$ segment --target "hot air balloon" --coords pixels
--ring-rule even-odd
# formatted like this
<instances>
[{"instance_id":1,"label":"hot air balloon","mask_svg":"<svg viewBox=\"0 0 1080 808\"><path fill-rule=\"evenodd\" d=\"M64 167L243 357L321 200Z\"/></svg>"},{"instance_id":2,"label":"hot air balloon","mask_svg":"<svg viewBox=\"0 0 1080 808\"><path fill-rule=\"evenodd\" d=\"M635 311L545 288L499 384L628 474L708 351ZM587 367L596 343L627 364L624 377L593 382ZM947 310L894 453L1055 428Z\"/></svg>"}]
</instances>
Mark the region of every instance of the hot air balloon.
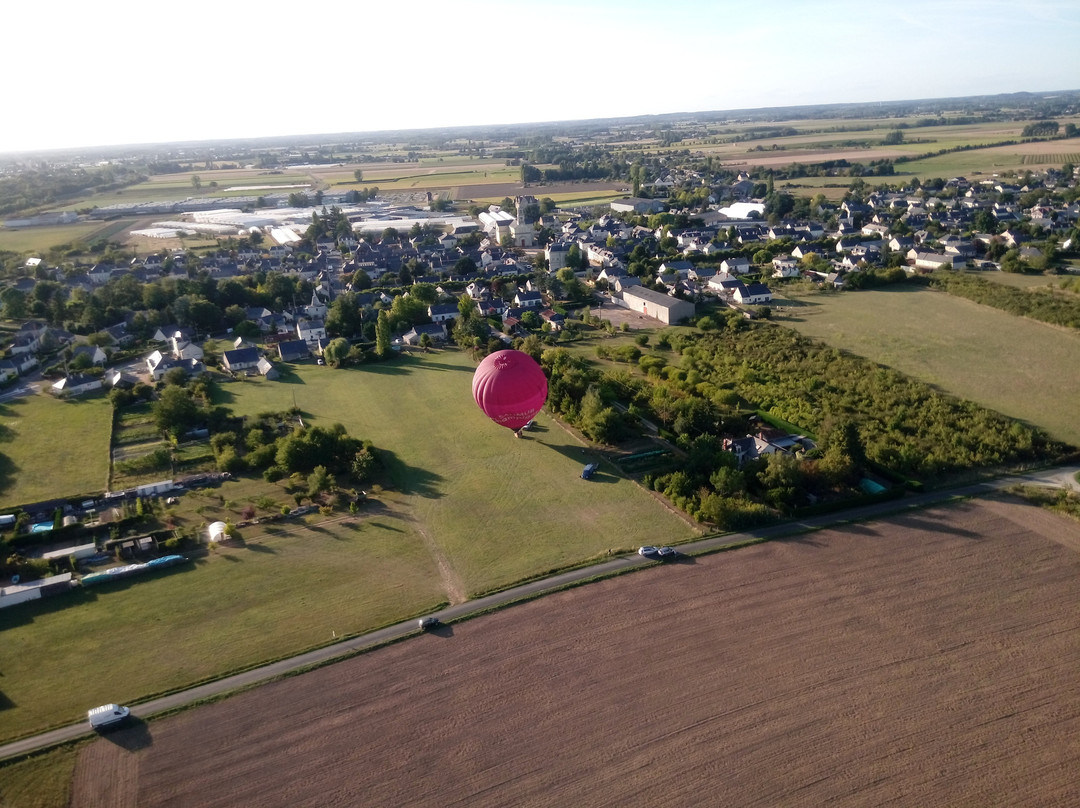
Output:
<instances>
[{"instance_id":1,"label":"hot air balloon","mask_svg":"<svg viewBox=\"0 0 1080 808\"><path fill-rule=\"evenodd\" d=\"M540 410L547 398L547 379L537 362L529 355L517 350L502 350L488 355L477 368L473 376L472 390L475 401L484 413L495 422L512 430L519 436L521 429L529 423Z\"/></svg>"}]
</instances>

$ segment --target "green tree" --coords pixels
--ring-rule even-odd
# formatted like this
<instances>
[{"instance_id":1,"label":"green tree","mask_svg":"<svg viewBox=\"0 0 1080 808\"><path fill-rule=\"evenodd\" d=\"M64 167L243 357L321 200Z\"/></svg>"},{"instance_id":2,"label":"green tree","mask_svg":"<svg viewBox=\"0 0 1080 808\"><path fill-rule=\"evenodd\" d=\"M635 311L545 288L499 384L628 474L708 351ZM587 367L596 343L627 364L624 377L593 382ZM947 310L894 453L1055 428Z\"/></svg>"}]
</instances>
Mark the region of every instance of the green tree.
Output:
<instances>
[{"instance_id":1,"label":"green tree","mask_svg":"<svg viewBox=\"0 0 1080 808\"><path fill-rule=\"evenodd\" d=\"M566 260L566 268L573 270L583 269L587 264L587 260L583 255L579 246L576 242L568 249Z\"/></svg>"},{"instance_id":2,"label":"green tree","mask_svg":"<svg viewBox=\"0 0 1080 808\"><path fill-rule=\"evenodd\" d=\"M336 298L329 308L325 322L328 333L340 336L351 337L361 332L363 324L363 315L354 293L346 292Z\"/></svg>"},{"instance_id":3,"label":"green tree","mask_svg":"<svg viewBox=\"0 0 1080 808\"><path fill-rule=\"evenodd\" d=\"M354 290L362 291L371 288L372 284L372 279L364 269L357 269L352 276L352 285Z\"/></svg>"},{"instance_id":4,"label":"green tree","mask_svg":"<svg viewBox=\"0 0 1080 808\"><path fill-rule=\"evenodd\" d=\"M11 319L21 319L27 316L27 307L26 294L12 287L7 287L0 295L0 300L2 300L4 317Z\"/></svg>"},{"instance_id":5,"label":"green tree","mask_svg":"<svg viewBox=\"0 0 1080 808\"><path fill-rule=\"evenodd\" d=\"M461 318L467 318L476 312L476 302L471 298L469 294L463 293L457 300L457 307Z\"/></svg>"},{"instance_id":6,"label":"green tree","mask_svg":"<svg viewBox=\"0 0 1080 808\"><path fill-rule=\"evenodd\" d=\"M468 277L474 274L477 268L475 261L470 256L464 256L457 260L453 266L453 274Z\"/></svg>"},{"instance_id":7,"label":"green tree","mask_svg":"<svg viewBox=\"0 0 1080 808\"><path fill-rule=\"evenodd\" d=\"M355 182L359 183L363 181L363 173L362 169L356 169L353 173Z\"/></svg>"},{"instance_id":8,"label":"green tree","mask_svg":"<svg viewBox=\"0 0 1080 808\"><path fill-rule=\"evenodd\" d=\"M331 490L336 487L336 481L333 475L330 474L325 466L321 465L315 467L311 473L307 476L308 495L312 500L321 493Z\"/></svg>"},{"instance_id":9,"label":"green tree","mask_svg":"<svg viewBox=\"0 0 1080 808\"><path fill-rule=\"evenodd\" d=\"M337 337L329 342L324 349L323 355L324 359L329 366L337 368L342 367L346 362L350 347L348 341L343 337Z\"/></svg>"},{"instance_id":10,"label":"green tree","mask_svg":"<svg viewBox=\"0 0 1080 808\"><path fill-rule=\"evenodd\" d=\"M386 359L392 354L392 339L390 322L388 314L386 310L380 310L376 324L376 341L375 354L380 359Z\"/></svg>"},{"instance_id":11,"label":"green tree","mask_svg":"<svg viewBox=\"0 0 1080 808\"><path fill-rule=\"evenodd\" d=\"M866 460L865 452L855 424L850 420L839 422L827 422L821 432L821 443L819 447L822 451L822 456L816 466L831 484L842 484L853 485L857 483Z\"/></svg>"},{"instance_id":12,"label":"green tree","mask_svg":"<svg viewBox=\"0 0 1080 808\"><path fill-rule=\"evenodd\" d=\"M152 406L155 425L159 431L178 438L196 424L200 416L199 409L186 388L178 386L169 385L162 390L159 398Z\"/></svg>"}]
</instances>

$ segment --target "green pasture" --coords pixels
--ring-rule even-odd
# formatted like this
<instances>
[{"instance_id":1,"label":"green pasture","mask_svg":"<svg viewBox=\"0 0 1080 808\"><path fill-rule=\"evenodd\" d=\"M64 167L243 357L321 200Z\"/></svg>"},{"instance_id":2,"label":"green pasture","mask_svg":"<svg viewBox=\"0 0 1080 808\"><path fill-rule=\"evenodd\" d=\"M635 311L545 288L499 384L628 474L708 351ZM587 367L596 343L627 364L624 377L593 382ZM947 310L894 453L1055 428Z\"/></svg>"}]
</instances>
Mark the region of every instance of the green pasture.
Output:
<instances>
[{"instance_id":1,"label":"green pasture","mask_svg":"<svg viewBox=\"0 0 1080 808\"><path fill-rule=\"evenodd\" d=\"M103 490L107 485L110 429L112 410L108 399L102 395L60 401L42 393L0 403L0 508L59 497L65 497Z\"/></svg>"},{"instance_id":2,"label":"green pasture","mask_svg":"<svg viewBox=\"0 0 1080 808\"><path fill-rule=\"evenodd\" d=\"M242 529L242 546L222 546L191 563L155 574L75 592L69 595L3 610L0 619L5 645L2 692L9 706L0 712L0 740L83 719L88 705L130 702L332 642L334 638L360 633L436 607L444 598L434 564L408 514L390 500L358 516L307 527L285 522Z\"/></svg>"},{"instance_id":3,"label":"green pasture","mask_svg":"<svg viewBox=\"0 0 1080 808\"><path fill-rule=\"evenodd\" d=\"M540 415L538 429L519 441L510 431L492 424L475 406L470 390L474 362L454 349L431 354L401 356L392 363L342 370L316 366L297 367L282 383L253 379L222 386L223 402L240 415L298 407L317 424L342 423L351 434L370 440L390 454L390 471L396 489L410 496L415 523L444 551L467 591L473 595L506 586L526 577L651 542L675 542L689 537L694 531L631 482L604 472L595 486L579 479L580 466L596 457L545 413Z\"/></svg>"},{"instance_id":4,"label":"green pasture","mask_svg":"<svg viewBox=\"0 0 1080 808\"><path fill-rule=\"evenodd\" d=\"M1029 274L992 271L990 272L977 272L969 273L986 280L998 283L1003 285L1026 289L1037 288L1054 288L1059 285L1057 277L1040 274Z\"/></svg>"},{"instance_id":5,"label":"green pasture","mask_svg":"<svg viewBox=\"0 0 1080 808\"><path fill-rule=\"evenodd\" d=\"M42 253L57 245L80 241L86 242L92 240L102 228L101 222L80 223L48 227L36 227L12 230L0 227L0 249L20 253Z\"/></svg>"},{"instance_id":6,"label":"green pasture","mask_svg":"<svg viewBox=\"0 0 1080 808\"><path fill-rule=\"evenodd\" d=\"M898 164L896 167L898 174L910 175L922 177L947 177L981 173L988 174L999 173L1010 170L1022 171L1025 164L1021 145L956 152Z\"/></svg>"},{"instance_id":7,"label":"green pasture","mask_svg":"<svg viewBox=\"0 0 1080 808\"><path fill-rule=\"evenodd\" d=\"M833 294L814 294L793 298L793 305L774 315L778 323L930 383L945 391L1042 428L1058 439L1080 446L1080 424L1068 402L1080 401L1080 376L1074 371L1080 364L1080 334L1016 316L938 291L901 286L887 289Z\"/></svg>"}]
</instances>

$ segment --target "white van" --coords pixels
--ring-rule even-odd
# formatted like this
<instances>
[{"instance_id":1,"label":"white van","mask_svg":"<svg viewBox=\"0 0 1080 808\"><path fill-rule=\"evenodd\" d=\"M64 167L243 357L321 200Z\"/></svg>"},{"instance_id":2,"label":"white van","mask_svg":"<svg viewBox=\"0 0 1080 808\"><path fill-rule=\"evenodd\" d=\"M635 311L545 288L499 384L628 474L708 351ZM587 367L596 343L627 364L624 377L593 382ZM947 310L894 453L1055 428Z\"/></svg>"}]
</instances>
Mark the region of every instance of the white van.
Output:
<instances>
[{"instance_id":1,"label":"white van","mask_svg":"<svg viewBox=\"0 0 1080 808\"><path fill-rule=\"evenodd\" d=\"M127 719L130 714L129 708L114 704L108 704L88 710L88 719L90 726L94 729L99 731L118 724Z\"/></svg>"}]
</instances>

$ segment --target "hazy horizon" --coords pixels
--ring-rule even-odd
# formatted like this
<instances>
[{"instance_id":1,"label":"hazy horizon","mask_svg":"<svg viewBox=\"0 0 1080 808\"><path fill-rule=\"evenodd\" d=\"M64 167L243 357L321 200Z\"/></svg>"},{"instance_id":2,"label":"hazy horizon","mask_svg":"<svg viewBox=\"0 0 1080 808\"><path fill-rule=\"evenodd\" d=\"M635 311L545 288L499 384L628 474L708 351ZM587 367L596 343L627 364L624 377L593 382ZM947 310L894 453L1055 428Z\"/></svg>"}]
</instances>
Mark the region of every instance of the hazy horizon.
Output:
<instances>
[{"instance_id":1,"label":"hazy horizon","mask_svg":"<svg viewBox=\"0 0 1080 808\"><path fill-rule=\"evenodd\" d=\"M166 25L132 0L106 0L96 5L56 9L22 5L9 12L20 35L0 55L8 83L5 107L9 124L0 134L0 153L239 139L520 124L826 104L879 103L1049 90L1045 54L1054 54L1054 76L1080 77L1080 4L1058 0L1017 3L1000 0L918 0L876 12L853 0L807 4L793 0L778 0L762 12L725 0L674 0L659 9L644 0L591 0L579 5L560 0L541 5L509 0L495 6L474 0L414 0L405 16L398 5L375 1L359 10L339 0L320 5L318 15L250 14L247 9L199 0L171 9Z\"/></svg>"}]
</instances>

